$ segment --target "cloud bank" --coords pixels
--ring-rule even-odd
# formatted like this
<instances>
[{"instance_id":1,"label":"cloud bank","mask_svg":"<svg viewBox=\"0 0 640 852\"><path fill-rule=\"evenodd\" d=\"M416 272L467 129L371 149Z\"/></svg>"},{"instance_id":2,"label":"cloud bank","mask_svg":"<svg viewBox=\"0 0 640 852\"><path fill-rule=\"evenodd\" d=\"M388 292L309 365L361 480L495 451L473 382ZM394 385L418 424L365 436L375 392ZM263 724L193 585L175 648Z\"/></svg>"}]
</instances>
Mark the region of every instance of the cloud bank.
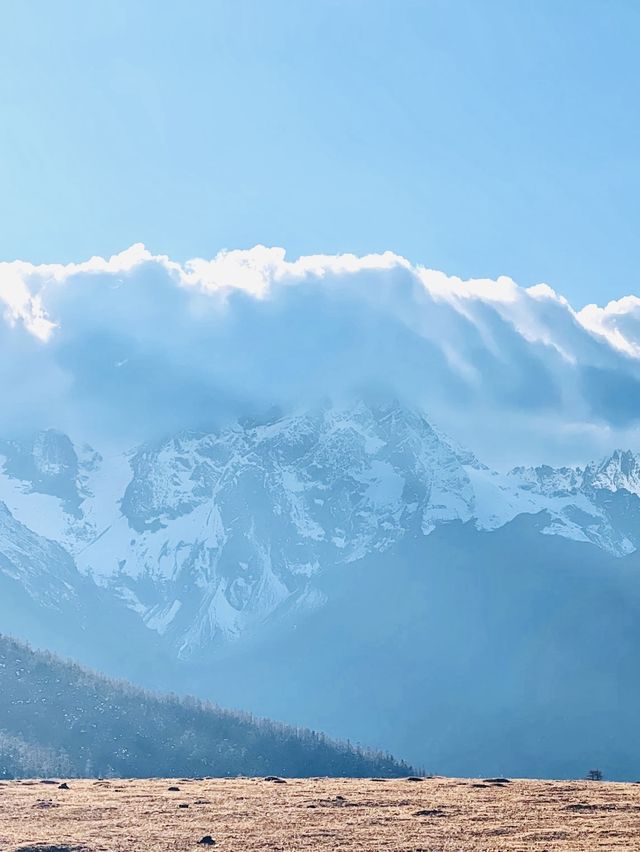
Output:
<instances>
[{"instance_id":1,"label":"cloud bank","mask_svg":"<svg viewBox=\"0 0 640 852\"><path fill-rule=\"evenodd\" d=\"M66 265L34 265L21 261L0 264L0 387L4 401L0 415L0 431L8 437L51 426L91 440L137 443L182 428L206 428L226 419L277 405L285 409L367 390L382 391L424 408L439 425L493 464L504 466L521 461L575 461L601 454L618 445L640 448L640 299L630 295L603 307L591 305L579 311L544 283L524 290L509 278L464 280L415 265L396 254L311 256L288 261L284 249L259 246L249 250L220 252L212 260L194 259L183 264L151 253L138 244L115 256Z\"/></svg>"}]
</instances>

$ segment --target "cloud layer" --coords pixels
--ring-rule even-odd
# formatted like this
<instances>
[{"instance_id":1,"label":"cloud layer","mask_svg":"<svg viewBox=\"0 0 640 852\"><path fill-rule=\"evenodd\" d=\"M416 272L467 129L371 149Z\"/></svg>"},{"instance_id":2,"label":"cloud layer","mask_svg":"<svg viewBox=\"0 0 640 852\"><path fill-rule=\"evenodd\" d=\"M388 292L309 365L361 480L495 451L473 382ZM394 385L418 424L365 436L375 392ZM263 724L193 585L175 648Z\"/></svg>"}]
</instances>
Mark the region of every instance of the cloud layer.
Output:
<instances>
[{"instance_id":1,"label":"cloud layer","mask_svg":"<svg viewBox=\"0 0 640 852\"><path fill-rule=\"evenodd\" d=\"M634 296L577 311L546 284L522 289L510 279L464 281L418 266L392 253L365 256L311 256L288 262L284 249L258 246L250 250L221 252L211 260L195 259L181 265L137 245L109 259L95 258L80 264L35 266L25 262L0 263L0 388L3 394L0 431L12 435L52 426L92 440L136 443L179 428L206 427L226 418L276 405L286 408L371 389L391 393L428 411L435 421L494 465L544 459L573 461L600 454L619 444L640 448L640 300Z\"/></svg>"}]
</instances>

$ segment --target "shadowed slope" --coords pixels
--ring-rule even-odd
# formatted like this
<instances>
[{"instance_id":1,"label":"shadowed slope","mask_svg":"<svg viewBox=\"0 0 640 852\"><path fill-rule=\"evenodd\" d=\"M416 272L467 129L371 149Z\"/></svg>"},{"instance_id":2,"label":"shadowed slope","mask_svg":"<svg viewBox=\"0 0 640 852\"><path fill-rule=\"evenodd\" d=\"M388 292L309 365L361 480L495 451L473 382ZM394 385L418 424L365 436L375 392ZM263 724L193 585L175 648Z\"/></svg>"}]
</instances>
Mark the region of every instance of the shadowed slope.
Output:
<instances>
[{"instance_id":1,"label":"shadowed slope","mask_svg":"<svg viewBox=\"0 0 640 852\"><path fill-rule=\"evenodd\" d=\"M154 695L123 682L110 680L45 653L34 652L22 644L0 636L0 775L5 777L46 774L139 776L264 774L362 776L375 774L395 776L409 773L410 767L382 754L367 753L349 745L328 741L323 735L225 711L193 699Z\"/></svg>"},{"instance_id":2,"label":"shadowed slope","mask_svg":"<svg viewBox=\"0 0 640 852\"><path fill-rule=\"evenodd\" d=\"M601 766L607 777L635 780L640 764L637 719L640 702L637 650L640 645L640 563L637 554L616 560L591 545L539 534L547 519L526 515L492 533L479 532L470 524L444 525L427 538L418 536L383 554L368 557L322 577L328 604L303 620L295 612L266 639L248 644L217 661L210 676L219 700L386 748L434 772L461 775L511 775L535 777L582 777L591 765ZM203 688L203 671L192 674Z\"/></svg>"}]
</instances>

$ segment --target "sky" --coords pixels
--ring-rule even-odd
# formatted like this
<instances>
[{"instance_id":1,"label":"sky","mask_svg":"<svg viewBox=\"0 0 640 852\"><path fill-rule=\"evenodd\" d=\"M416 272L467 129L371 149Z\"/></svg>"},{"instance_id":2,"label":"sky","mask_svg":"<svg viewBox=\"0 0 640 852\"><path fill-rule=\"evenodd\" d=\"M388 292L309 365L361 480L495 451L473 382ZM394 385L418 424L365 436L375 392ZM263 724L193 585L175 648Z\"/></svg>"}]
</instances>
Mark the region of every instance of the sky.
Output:
<instances>
[{"instance_id":1,"label":"sky","mask_svg":"<svg viewBox=\"0 0 640 852\"><path fill-rule=\"evenodd\" d=\"M415 263L465 278L510 276L524 287L546 281L578 309L590 302L604 303L637 290L640 219L640 64L637 59L640 5L633 0L297 0L56 0L1 0L0 11L0 260L65 263L118 253L138 242L179 262L260 244L286 247L287 256L394 251Z\"/></svg>"}]
</instances>

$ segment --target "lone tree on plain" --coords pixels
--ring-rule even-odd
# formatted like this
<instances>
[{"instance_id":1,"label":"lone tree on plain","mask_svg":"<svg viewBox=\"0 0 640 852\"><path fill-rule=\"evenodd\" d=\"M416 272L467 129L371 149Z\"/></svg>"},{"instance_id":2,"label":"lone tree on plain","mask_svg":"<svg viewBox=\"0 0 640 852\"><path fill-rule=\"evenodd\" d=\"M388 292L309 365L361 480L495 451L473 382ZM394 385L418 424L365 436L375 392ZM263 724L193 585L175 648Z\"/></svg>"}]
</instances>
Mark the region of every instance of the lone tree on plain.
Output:
<instances>
[{"instance_id":1,"label":"lone tree on plain","mask_svg":"<svg viewBox=\"0 0 640 852\"><path fill-rule=\"evenodd\" d=\"M601 770L597 769L592 769L588 771L587 776L586 776L588 780L597 781L603 781L603 774Z\"/></svg>"}]
</instances>

